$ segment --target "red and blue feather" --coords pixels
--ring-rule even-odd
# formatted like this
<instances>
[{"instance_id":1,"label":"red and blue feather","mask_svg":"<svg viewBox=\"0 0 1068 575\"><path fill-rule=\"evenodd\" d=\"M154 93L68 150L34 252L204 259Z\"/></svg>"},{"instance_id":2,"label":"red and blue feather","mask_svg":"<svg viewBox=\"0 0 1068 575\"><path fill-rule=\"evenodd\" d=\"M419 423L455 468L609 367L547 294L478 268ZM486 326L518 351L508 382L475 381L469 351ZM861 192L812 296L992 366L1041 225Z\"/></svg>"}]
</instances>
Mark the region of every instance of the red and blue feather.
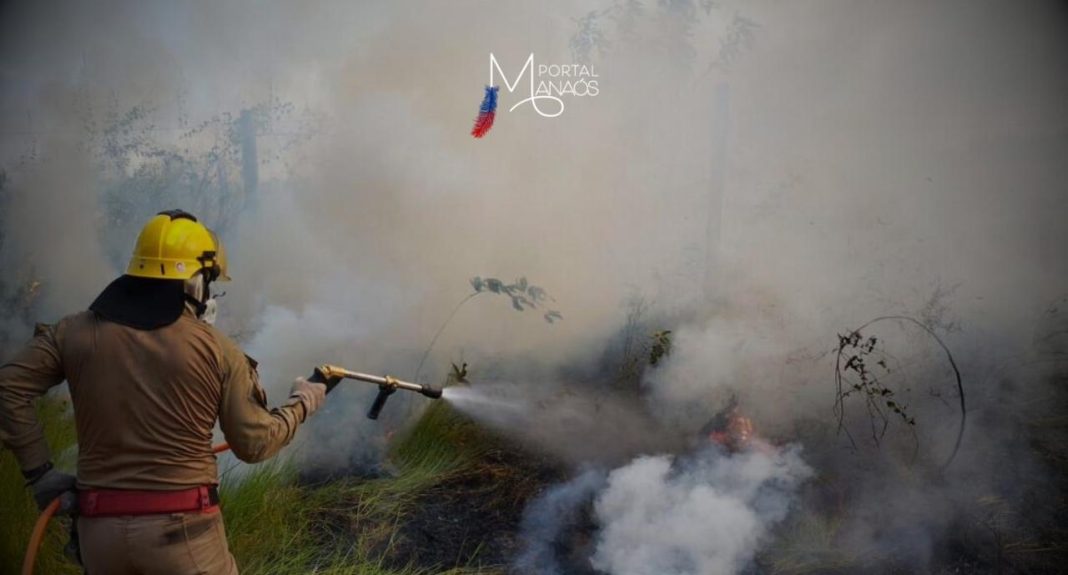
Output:
<instances>
[{"instance_id":1,"label":"red and blue feather","mask_svg":"<svg viewBox=\"0 0 1068 575\"><path fill-rule=\"evenodd\" d=\"M494 121L499 87L495 86L486 86L485 90L485 94L481 104L479 114L475 121L471 134L476 138L482 138L491 128Z\"/></svg>"}]
</instances>

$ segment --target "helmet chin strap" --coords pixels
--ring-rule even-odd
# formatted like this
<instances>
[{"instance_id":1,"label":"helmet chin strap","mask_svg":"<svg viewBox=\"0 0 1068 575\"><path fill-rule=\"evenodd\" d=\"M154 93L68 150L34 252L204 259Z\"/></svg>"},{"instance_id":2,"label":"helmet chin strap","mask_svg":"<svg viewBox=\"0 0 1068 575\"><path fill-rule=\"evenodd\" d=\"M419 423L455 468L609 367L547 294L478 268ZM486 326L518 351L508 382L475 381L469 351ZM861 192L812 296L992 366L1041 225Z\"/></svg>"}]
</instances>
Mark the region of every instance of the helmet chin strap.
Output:
<instances>
[{"instance_id":1,"label":"helmet chin strap","mask_svg":"<svg viewBox=\"0 0 1068 575\"><path fill-rule=\"evenodd\" d=\"M207 310L207 304L196 298L188 294L185 294L185 300L192 308L197 318L201 318Z\"/></svg>"},{"instance_id":2,"label":"helmet chin strap","mask_svg":"<svg viewBox=\"0 0 1068 575\"><path fill-rule=\"evenodd\" d=\"M210 324L214 324L217 309L217 305L215 299L211 297L210 288L210 281L202 271L194 278L187 281L184 299L192 307L196 317Z\"/></svg>"}]
</instances>

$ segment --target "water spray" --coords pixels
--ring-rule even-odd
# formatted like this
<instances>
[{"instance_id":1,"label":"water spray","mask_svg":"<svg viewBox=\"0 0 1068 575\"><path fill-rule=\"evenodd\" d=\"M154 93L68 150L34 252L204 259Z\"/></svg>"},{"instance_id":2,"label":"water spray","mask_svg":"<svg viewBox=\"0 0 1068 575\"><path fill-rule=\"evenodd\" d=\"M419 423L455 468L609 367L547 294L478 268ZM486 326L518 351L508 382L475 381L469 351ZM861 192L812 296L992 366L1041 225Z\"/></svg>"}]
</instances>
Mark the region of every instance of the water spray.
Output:
<instances>
[{"instance_id":1,"label":"water spray","mask_svg":"<svg viewBox=\"0 0 1068 575\"><path fill-rule=\"evenodd\" d=\"M351 379L375 384L379 386L379 391L367 415L371 419L377 419L389 396L399 389L416 392L433 399L438 399L442 397L442 390L430 386L426 386L396 379L388 375L379 376L352 371L338 366L324 364L315 368L312 375L308 380L312 382L325 384L328 392L344 379Z\"/></svg>"}]
</instances>

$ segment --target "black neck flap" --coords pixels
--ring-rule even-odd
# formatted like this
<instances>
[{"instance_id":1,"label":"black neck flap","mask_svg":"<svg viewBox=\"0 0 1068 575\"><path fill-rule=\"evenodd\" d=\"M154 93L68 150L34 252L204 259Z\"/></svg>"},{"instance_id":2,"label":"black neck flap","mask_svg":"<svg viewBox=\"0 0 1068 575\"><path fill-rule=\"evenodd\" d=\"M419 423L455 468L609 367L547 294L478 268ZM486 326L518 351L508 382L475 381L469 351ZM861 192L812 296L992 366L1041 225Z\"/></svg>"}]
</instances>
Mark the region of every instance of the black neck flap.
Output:
<instances>
[{"instance_id":1,"label":"black neck flap","mask_svg":"<svg viewBox=\"0 0 1068 575\"><path fill-rule=\"evenodd\" d=\"M156 329L174 323L182 314L186 300L183 280L165 280L122 275L107 286L88 308L106 320L142 330Z\"/></svg>"}]
</instances>

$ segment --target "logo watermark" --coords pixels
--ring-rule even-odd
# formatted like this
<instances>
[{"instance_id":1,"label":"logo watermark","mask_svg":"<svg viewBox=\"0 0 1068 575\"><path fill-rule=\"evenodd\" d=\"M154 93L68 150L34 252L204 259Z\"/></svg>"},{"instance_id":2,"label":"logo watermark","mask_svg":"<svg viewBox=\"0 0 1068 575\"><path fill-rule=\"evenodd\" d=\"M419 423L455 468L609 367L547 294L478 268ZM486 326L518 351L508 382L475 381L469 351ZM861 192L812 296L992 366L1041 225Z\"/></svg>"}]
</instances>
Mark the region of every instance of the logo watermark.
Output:
<instances>
[{"instance_id":1,"label":"logo watermark","mask_svg":"<svg viewBox=\"0 0 1068 575\"><path fill-rule=\"evenodd\" d=\"M520 90L519 96L527 96L513 104L507 111L511 112L528 103L538 115L547 118L559 117L565 111L565 98L576 97L596 97L600 94L599 78L595 66L584 64L537 64L532 51L511 82L492 51L489 55L489 83L486 88L479 114L471 133L476 138L482 137L492 126L495 118L500 86L497 82L498 76L509 94ZM520 85L525 75L527 79L526 87Z\"/></svg>"}]
</instances>

